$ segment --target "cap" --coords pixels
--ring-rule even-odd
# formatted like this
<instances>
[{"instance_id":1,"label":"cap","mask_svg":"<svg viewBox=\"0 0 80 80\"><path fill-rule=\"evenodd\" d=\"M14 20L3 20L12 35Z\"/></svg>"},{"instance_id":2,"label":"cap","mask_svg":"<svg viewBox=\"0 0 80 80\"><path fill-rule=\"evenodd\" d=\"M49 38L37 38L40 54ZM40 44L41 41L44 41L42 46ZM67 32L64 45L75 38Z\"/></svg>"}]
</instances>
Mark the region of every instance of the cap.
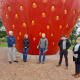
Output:
<instances>
[{"instance_id":1,"label":"cap","mask_svg":"<svg viewBox=\"0 0 80 80\"><path fill-rule=\"evenodd\" d=\"M65 35L60 36L63 37L65 37Z\"/></svg>"}]
</instances>

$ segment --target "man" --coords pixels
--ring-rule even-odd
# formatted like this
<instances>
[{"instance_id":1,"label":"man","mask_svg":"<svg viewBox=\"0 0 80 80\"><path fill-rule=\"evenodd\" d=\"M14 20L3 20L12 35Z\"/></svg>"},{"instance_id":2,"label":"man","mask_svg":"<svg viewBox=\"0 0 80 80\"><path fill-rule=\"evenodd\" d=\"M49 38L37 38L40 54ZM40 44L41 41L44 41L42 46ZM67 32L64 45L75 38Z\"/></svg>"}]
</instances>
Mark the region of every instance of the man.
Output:
<instances>
[{"instance_id":1,"label":"man","mask_svg":"<svg viewBox=\"0 0 80 80\"><path fill-rule=\"evenodd\" d=\"M69 40L66 38L65 37L63 34L61 37L61 39L58 44L58 45L60 49L60 56L59 65L58 63L57 67L61 66L63 56L64 54L66 64L66 68L65 68L67 71L68 67L68 53L67 49L71 46Z\"/></svg>"},{"instance_id":2,"label":"man","mask_svg":"<svg viewBox=\"0 0 80 80\"><path fill-rule=\"evenodd\" d=\"M44 64L45 60L45 56L48 46L48 40L49 39L45 38L45 33L42 33L42 38L41 38L37 47L38 49L40 45L39 57L39 62L37 64L41 63L41 56L43 52L43 60L42 64Z\"/></svg>"},{"instance_id":3,"label":"man","mask_svg":"<svg viewBox=\"0 0 80 80\"><path fill-rule=\"evenodd\" d=\"M11 31L9 31L9 36L7 38L8 47L9 51L8 56L9 63L12 64L11 59L11 52L13 52L13 56L14 62L19 62L16 60L15 53L15 47L16 41L14 35L13 37L13 32Z\"/></svg>"}]
</instances>

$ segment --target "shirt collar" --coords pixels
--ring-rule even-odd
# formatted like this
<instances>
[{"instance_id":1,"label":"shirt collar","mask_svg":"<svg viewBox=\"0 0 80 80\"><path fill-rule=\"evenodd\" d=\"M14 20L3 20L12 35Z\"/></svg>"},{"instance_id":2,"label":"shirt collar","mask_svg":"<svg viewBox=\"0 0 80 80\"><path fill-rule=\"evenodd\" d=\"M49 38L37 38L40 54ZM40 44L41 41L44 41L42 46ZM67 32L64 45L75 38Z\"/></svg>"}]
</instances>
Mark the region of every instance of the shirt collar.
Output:
<instances>
[{"instance_id":1,"label":"shirt collar","mask_svg":"<svg viewBox=\"0 0 80 80\"><path fill-rule=\"evenodd\" d=\"M10 35L8 35L11 37L14 37Z\"/></svg>"}]
</instances>

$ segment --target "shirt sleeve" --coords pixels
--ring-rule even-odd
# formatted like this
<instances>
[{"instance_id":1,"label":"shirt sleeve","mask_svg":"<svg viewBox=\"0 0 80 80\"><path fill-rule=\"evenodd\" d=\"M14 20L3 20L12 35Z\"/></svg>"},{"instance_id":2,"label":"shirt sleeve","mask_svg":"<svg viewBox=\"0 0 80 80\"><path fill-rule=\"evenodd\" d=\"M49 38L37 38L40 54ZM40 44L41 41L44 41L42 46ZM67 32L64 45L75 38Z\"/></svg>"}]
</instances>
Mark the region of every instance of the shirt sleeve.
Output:
<instances>
[{"instance_id":1,"label":"shirt sleeve","mask_svg":"<svg viewBox=\"0 0 80 80\"><path fill-rule=\"evenodd\" d=\"M30 44L30 40L27 41L29 41L27 46L28 48Z\"/></svg>"},{"instance_id":2,"label":"shirt sleeve","mask_svg":"<svg viewBox=\"0 0 80 80\"><path fill-rule=\"evenodd\" d=\"M39 47L41 43L41 41L40 39L38 46Z\"/></svg>"},{"instance_id":3,"label":"shirt sleeve","mask_svg":"<svg viewBox=\"0 0 80 80\"><path fill-rule=\"evenodd\" d=\"M46 51L48 47L48 40L46 40L46 49L45 47Z\"/></svg>"},{"instance_id":4,"label":"shirt sleeve","mask_svg":"<svg viewBox=\"0 0 80 80\"><path fill-rule=\"evenodd\" d=\"M58 45L60 49L60 45L61 39L58 44Z\"/></svg>"},{"instance_id":5,"label":"shirt sleeve","mask_svg":"<svg viewBox=\"0 0 80 80\"><path fill-rule=\"evenodd\" d=\"M24 40L23 38L22 44L24 44Z\"/></svg>"},{"instance_id":6,"label":"shirt sleeve","mask_svg":"<svg viewBox=\"0 0 80 80\"><path fill-rule=\"evenodd\" d=\"M14 41L15 39L14 44L16 44L16 40L14 36Z\"/></svg>"}]
</instances>

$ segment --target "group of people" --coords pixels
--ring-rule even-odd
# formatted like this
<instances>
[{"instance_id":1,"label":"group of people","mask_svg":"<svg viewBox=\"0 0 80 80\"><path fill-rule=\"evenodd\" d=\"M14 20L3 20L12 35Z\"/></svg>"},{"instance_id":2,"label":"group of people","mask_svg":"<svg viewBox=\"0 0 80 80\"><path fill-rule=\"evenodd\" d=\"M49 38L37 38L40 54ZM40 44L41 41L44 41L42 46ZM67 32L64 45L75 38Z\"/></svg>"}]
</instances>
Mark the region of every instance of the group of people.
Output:
<instances>
[{"instance_id":1,"label":"group of people","mask_svg":"<svg viewBox=\"0 0 80 80\"><path fill-rule=\"evenodd\" d=\"M16 61L15 50L16 40L14 36L13 37L13 32L11 31L9 31L9 36L7 37L7 41L9 50L8 57L9 63L12 64L11 59L11 54L13 51L13 56L14 62L17 62L18 63L17 59ZM41 63L41 56L43 52L43 59L42 64L44 64L45 60L45 56L48 46L48 40L49 39L45 38L45 33L42 33L42 38L41 38L37 47L38 49L40 46L39 57L39 62L37 64ZM24 38L22 42L23 46L23 61L26 62L27 62L27 56L29 48L30 42L30 41L27 34L26 35L25 33Z\"/></svg>"},{"instance_id":2,"label":"group of people","mask_svg":"<svg viewBox=\"0 0 80 80\"><path fill-rule=\"evenodd\" d=\"M62 62L63 54L65 58L66 68L64 69L68 70L68 50L71 45L69 41L65 36L66 35L62 35L61 38L61 39L58 44L58 45L60 49L60 59L58 64L57 67L60 67ZM80 37L78 37L77 40L77 44L74 46L73 51L73 61L75 61L75 73L73 74L71 75L76 77L74 78L76 78L80 77ZM7 37L7 41L9 50L8 57L9 63L12 64L11 58L11 54L13 51L13 56L14 62L18 63L18 61L16 59L15 53L15 49L16 41L14 35L13 37L13 32L11 31L9 31L9 36ZM44 64L45 60L45 56L48 49L48 39L46 37L45 33L42 33L42 38L41 38L37 47L38 49L40 46L39 55L39 60L37 64L41 63L41 56L43 52L43 57L42 64ZM25 34L24 38L22 42L23 46L23 61L26 62L27 62L27 56L29 48L30 43L30 39L28 38L28 34Z\"/></svg>"}]
</instances>

